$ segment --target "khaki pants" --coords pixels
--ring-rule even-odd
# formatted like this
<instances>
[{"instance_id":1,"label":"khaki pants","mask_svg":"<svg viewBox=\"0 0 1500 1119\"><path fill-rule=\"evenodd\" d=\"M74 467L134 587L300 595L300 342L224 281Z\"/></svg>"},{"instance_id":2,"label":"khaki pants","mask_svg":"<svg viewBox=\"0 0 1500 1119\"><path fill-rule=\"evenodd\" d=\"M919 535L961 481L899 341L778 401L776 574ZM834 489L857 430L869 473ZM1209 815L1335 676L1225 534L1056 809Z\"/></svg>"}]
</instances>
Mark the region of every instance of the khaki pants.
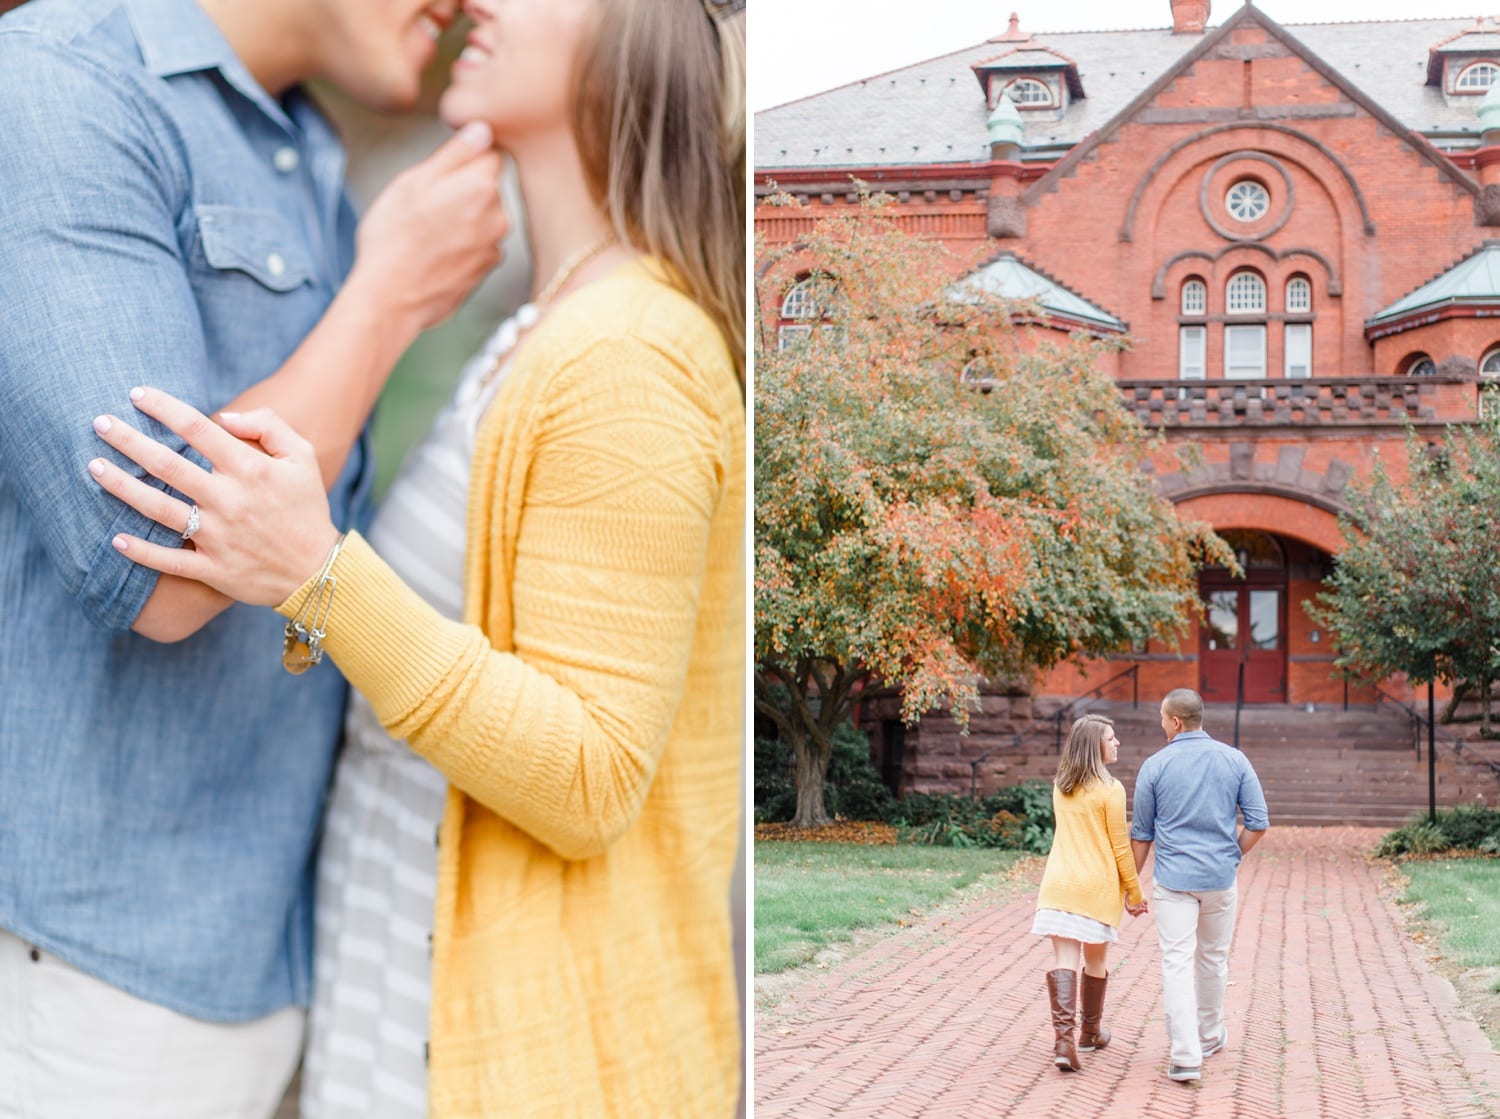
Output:
<instances>
[{"instance_id":1,"label":"khaki pants","mask_svg":"<svg viewBox=\"0 0 1500 1119\"><path fill-rule=\"evenodd\" d=\"M41 951L33 955L33 946L0 929L0 1119L271 1119L300 1056L305 1014L300 1008L289 1008L243 1025L200 1022L126 994Z\"/></svg>"},{"instance_id":2,"label":"khaki pants","mask_svg":"<svg viewBox=\"0 0 1500 1119\"><path fill-rule=\"evenodd\" d=\"M1203 1046L1219 1039L1223 1026L1223 1004L1228 971L1228 958L1234 927L1237 899L1237 887L1219 891L1178 892L1155 884L1152 905L1159 940L1163 981L1163 998L1171 1064L1188 1069L1201 1067Z\"/></svg>"}]
</instances>

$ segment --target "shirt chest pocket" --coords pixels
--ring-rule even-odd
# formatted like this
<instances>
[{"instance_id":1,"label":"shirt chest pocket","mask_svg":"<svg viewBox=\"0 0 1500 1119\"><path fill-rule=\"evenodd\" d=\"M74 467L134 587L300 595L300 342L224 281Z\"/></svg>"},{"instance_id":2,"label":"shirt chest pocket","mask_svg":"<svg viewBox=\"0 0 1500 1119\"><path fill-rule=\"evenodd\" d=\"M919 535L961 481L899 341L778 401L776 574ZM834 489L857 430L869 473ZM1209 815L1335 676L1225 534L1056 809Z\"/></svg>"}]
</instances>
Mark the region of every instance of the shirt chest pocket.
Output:
<instances>
[{"instance_id":1,"label":"shirt chest pocket","mask_svg":"<svg viewBox=\"0 0 1500 1119\"><path fill-rule=\"evenodd\" d=\"M204 263L215 273L237 272L249 277L262 287L273 292L289 292L314 279L312 260L302 232L276 212L218 205L205 205L198 208L198 234Z\"/></svg>"}]
</instances>

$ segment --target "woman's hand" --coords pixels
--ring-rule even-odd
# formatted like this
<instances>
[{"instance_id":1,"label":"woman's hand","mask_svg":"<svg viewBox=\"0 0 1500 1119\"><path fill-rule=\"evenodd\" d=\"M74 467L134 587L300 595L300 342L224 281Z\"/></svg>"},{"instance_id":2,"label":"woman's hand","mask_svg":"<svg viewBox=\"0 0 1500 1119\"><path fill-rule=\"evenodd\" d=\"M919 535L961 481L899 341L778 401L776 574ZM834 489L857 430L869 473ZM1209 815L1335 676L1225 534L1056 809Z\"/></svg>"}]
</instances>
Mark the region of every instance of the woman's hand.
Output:
<instances>
[{"instance_id":1,"label":"woman's hand","mask_svg":"<svg viewBox=\"0 0 1500 1119\"><path fill-rule=\"evenodd\" d=\"M102 458L89 462L90 473L105 490L149 518L178 533L186 532L195 506L199 528L191 534L191 546L167 547L126 535L115 536L113 545L134 562L163 573L196 580L242 602L277 606L319 571L338 534L331 517L313 447L268 408L245 413L220 413L221 427L187 404L159 390L137 388L130 393L134 407L164 424L207 458L214 468L212 474L113 416L99 416L93 428L106 443L197 504L191 506L151 486Z\"/></svg>"},{"instance_id":2,"label":"woman's hand","mask_svg":"<svg viewBox=\"0 0 1500 1119\"><path fill-rule=\"evenodd\" d=\"M1126 911L1133 917L1138 917L1147 913L1149 909L1148 901L1143 897L1141 902L1136 905L1132 905L1127 902L1125 906Z\"/></svg>"}]
</instances>

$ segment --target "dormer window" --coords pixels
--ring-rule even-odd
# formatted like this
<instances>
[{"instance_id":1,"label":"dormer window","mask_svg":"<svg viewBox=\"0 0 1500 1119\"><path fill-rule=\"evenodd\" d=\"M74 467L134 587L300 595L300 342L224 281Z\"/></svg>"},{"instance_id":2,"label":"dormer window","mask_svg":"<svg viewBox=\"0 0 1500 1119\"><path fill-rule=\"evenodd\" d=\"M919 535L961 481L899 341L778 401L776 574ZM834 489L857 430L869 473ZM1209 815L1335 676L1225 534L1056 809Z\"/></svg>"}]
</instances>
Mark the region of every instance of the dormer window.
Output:
<instances>
[{"instance_id":1,"label":"dormer window","mask_svg":"<svg viewBox=\"0 0 1500 1119\"><path fill-rule=\"evenodd\" d=\"M1022 77L1010 83L1005 92L1019 108L1048 108L1054 104L1053 94L1046 84L1034 78Z\"/></svg>"},{"instance_id":2,"label":"dormer window","mask_svg":"<svg viewBox=\"0 0 1500 1119\"><path fill-rule=\"evenodd\" d=\"M1500 75L1500 65L1489 61L1478 61L1467 66L1459 73L1454 86L1455 92L1466 93L1482 93L1487 91Z\"/></svg>"}]
</instances>

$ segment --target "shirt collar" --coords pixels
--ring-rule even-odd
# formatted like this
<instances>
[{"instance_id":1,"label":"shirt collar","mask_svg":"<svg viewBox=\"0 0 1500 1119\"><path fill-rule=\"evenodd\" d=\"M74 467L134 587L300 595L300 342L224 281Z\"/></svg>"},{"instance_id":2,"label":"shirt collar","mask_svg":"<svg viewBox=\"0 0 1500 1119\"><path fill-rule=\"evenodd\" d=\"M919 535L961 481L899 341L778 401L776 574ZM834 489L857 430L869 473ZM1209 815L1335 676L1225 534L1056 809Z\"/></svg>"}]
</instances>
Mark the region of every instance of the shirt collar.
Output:
<instances>
[{"instance_id":1,"label":"shirt collar","mask_svg":"<svg viewBox=\"0 0 1500 1119\"><path fill-rule=\"evenodd\" d=\"M1187 742L1201 740L1211 740L1211 736L1205 731L1201 729L1182 731L1172 739L1167 745L1172 745L1181 742Z\"/></svg>"},{"instance_id":2,"label":"shirt collar","mask_svg":"<svg viewBox=\"0 0 1500 1119\"><path fill-rule=\"evenodd\" d=\"M124 0L146 68L156 76L167 77L218 69L229 84L284 128L290 130L294 128L283 109L260 85L245 67L219 28L195 0Z\"/></svg>"}]
</instances>

